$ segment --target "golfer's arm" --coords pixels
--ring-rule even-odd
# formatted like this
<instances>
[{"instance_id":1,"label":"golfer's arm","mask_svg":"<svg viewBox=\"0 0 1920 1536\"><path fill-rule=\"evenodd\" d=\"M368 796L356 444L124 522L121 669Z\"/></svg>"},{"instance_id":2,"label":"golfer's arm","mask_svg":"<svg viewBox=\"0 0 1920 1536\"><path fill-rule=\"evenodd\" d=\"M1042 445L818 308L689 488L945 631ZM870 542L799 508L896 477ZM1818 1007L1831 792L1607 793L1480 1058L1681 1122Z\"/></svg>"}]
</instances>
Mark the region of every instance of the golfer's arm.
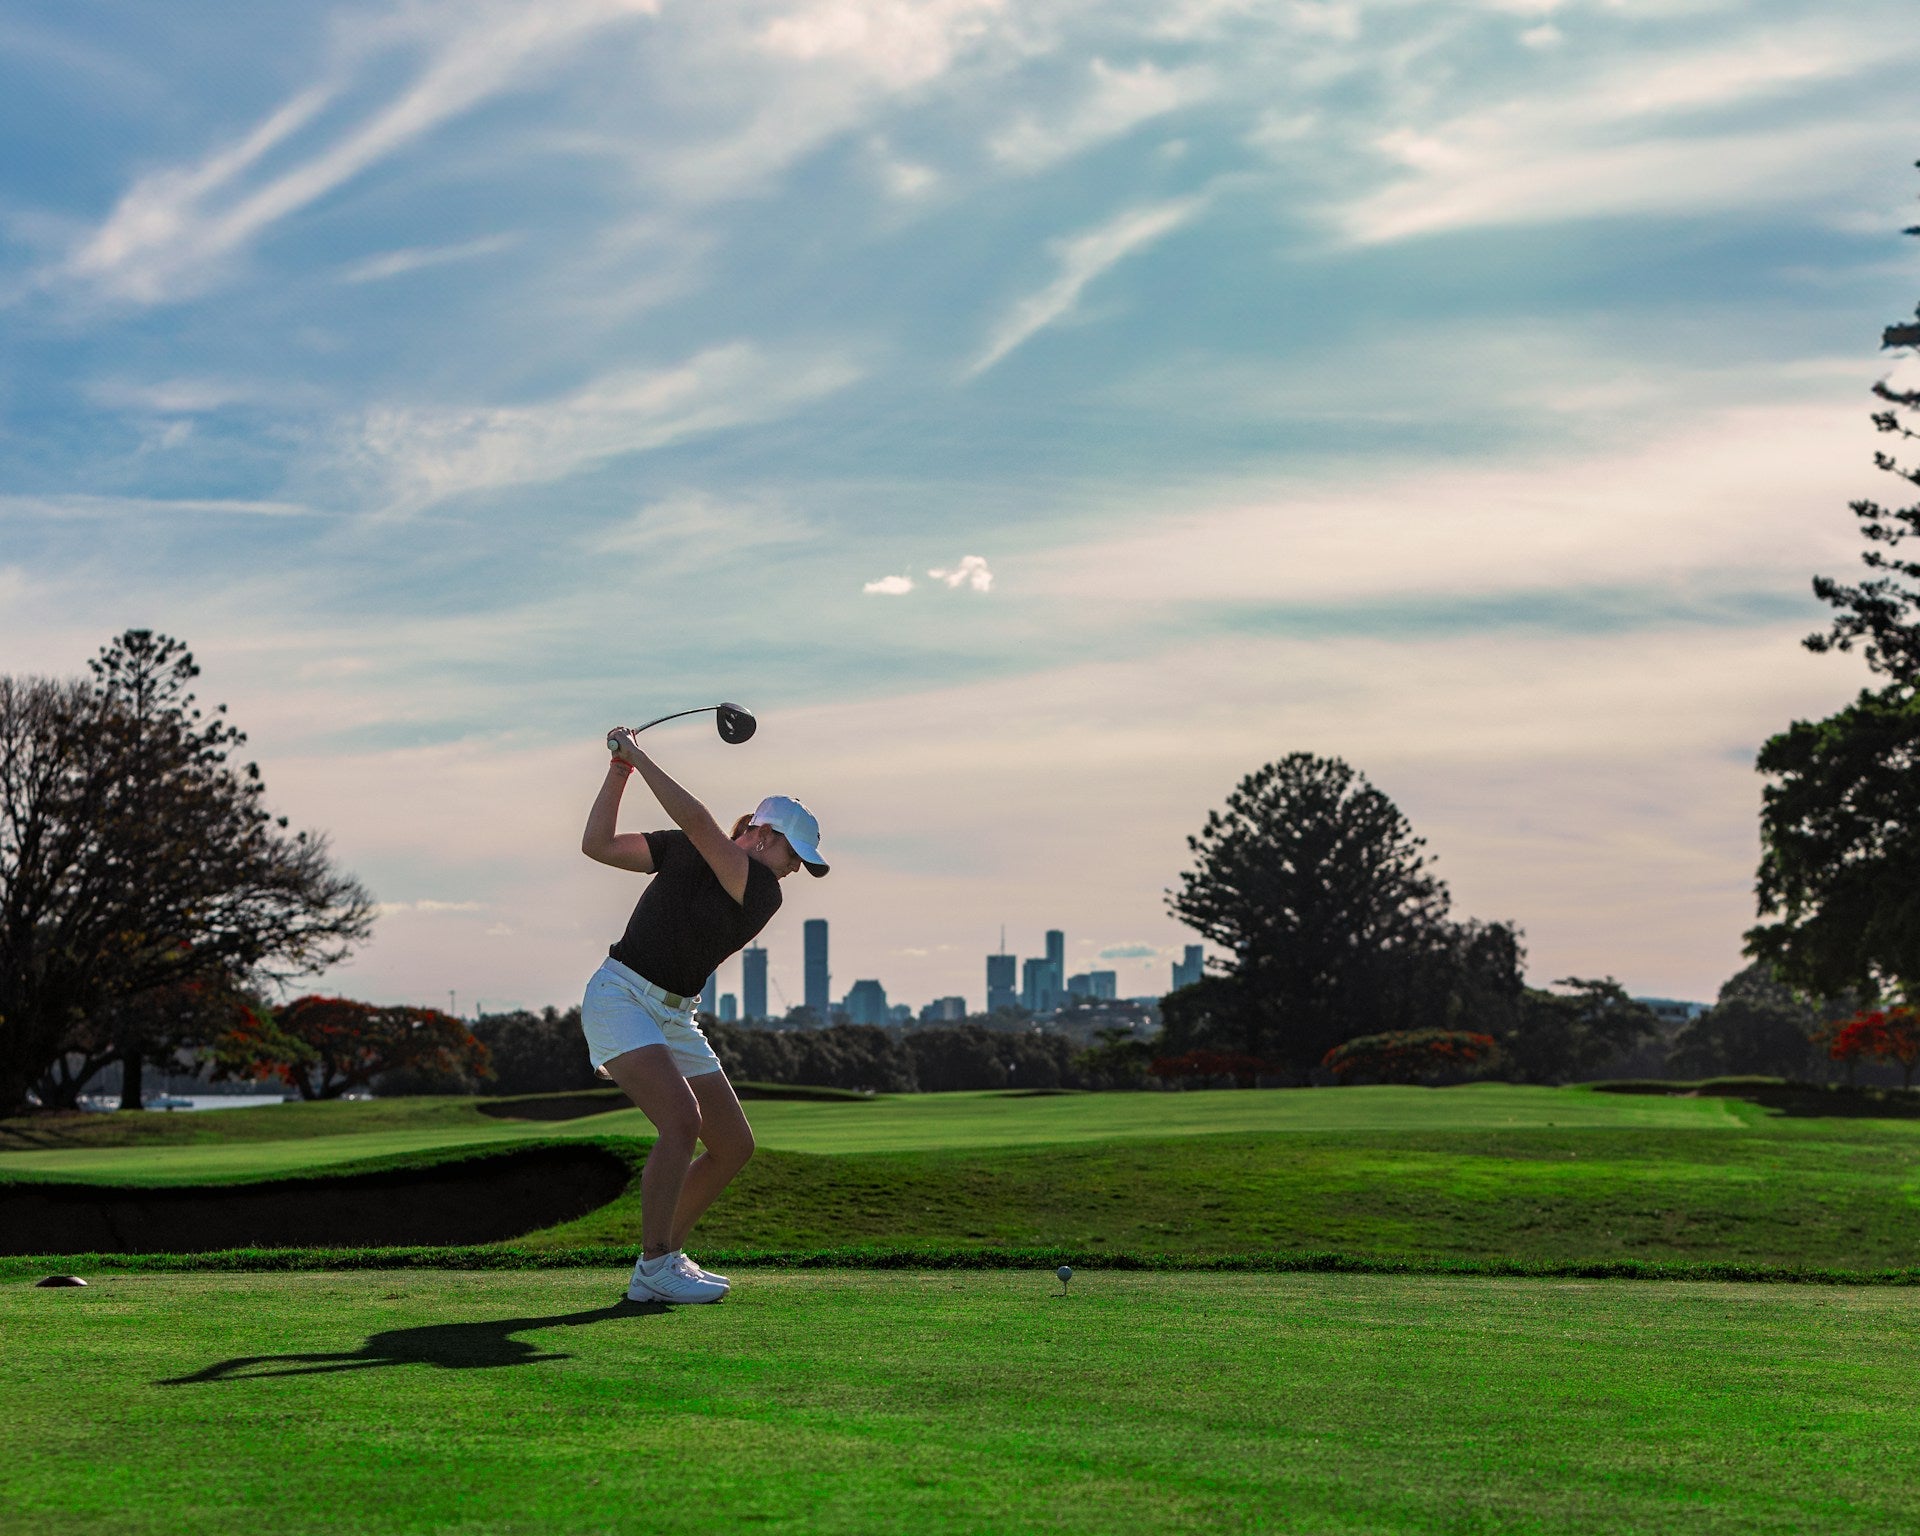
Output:
<instances>
[{"instance_id":1,"label":"golfer's arm","mask_svg":"<svg viewBox=\"0 0 1920 1536\"><path fill-rule=\"evenodd\" d=\"M727 837L706 807L640 750L632 748L629 759L668 815L685 833L736 903L744 899L749 869L749 855Z\"/></svg>"},{"instance_id":2,"label":"golfer's arm","mask_svg":"<svg viewBox=\"0 0 1920 1536\"><path fill-rule=\"evenodd\" d=\"M614 758L589 814L581 845L583 854L611 866L641 873L654 873L650 846L643 834L616 834L617 817L625 782L630 770L622 761Z\"/></svg>"}]
</instances>

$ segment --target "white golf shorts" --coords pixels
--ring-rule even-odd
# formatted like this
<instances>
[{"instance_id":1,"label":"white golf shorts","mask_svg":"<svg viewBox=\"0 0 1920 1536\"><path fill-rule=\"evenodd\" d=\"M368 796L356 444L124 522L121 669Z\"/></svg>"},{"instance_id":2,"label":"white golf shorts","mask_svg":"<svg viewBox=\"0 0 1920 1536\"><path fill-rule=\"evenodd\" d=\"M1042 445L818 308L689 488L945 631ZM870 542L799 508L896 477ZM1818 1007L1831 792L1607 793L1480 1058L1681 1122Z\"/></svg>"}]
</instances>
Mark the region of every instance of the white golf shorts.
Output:
<instances>
[{"instance_id":1,"label":"white golf shorts","mask_svg":"<svg viewBox=\"0 0 1920 1536\"><path fill-rule=\"evenodd\" d=\"M694 1001L681 1011L669 1008L659 995L662 990L610 956L588 982L580 1017L592 1064L598 1069L613 1058L647 1045L666 1045L682 1075L689 1078L719 1071L722 1065L693 1017Z\"/></svg>"}]
</instances>

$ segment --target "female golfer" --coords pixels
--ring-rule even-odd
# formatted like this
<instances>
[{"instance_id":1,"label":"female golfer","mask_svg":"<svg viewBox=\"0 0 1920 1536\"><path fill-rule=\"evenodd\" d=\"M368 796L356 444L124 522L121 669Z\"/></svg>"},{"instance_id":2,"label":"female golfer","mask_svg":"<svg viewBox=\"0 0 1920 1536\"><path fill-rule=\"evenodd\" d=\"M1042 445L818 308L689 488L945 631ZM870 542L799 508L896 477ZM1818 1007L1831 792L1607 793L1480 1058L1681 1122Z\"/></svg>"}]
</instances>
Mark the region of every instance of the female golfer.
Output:
<instances>
[{"instance_id":1,"label":"female golfer","mask_svg":"<svg viewBox=\"0 0 1920 1536\"><path fill-rule=\"evenodd\" d=\"M615 868L653 875L619 940L586 988L581 1020L591 1059L645 1113L659 1134L642 1172L642 1251L626 1293L632 1301L712 1302L727 1294L728 1280L699 1268L683 1252L689 1230L748 1159L754 1147L751 1129L719 1061L694 1018L698 996L721 961L747 945L781 906L780 881L804 865L817 877L829 872L818 851L819 823L798 801L770 796L726 834L703 805L654 763L624 729L608 739L617 746L586 825L581 851ZM678 830L623 835L615 830L625 780L636 769ZM706 1150L694 1157L696 1139Z\"/></svg>"}]
</instances>

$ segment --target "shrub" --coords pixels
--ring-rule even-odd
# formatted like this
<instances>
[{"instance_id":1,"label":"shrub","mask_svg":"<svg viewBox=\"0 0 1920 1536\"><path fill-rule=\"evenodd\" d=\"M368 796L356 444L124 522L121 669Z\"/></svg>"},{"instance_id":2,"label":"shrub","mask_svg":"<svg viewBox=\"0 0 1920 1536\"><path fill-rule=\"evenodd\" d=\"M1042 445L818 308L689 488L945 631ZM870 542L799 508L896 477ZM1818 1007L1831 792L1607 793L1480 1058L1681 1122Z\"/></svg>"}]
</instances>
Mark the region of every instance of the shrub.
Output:
<instances>
[{"instance_id":1,"label":"shrub","mask_svg":"<svg viewBox=\"0 0 1920 1536\"><path fill-rule=\"evenodd\" d=\"M1846 1063L1849 1083L1853 1080L1854 1069L1861 1059L1868 1058L1898 1065L1903 1073L1902 1088L1910 1088L1915 1065L1920 1063L1920 1013L1908 1006L1861 1012L1848 1019L1829 1024L1819 1037L1832 1059Z\"/></svg>"},{"instance_id":2,"label":"shrub","mask_svg":"<svg viewBox=\"0 0 1920 1536\"><path fill-rule=\"evenodd\" d=\"M1330 1050L1321 1062L1339 1084L1368 1078L1383 1083L1417 1084L1465 1078L1484 1070L1496 1058L1496 1043L1491 1035L1473 1032L1433 1029L1391 1032L1358 1037Z\"/></svg>"},{"instance_id":3,"label":"shrub","mask_svg":"<svg viewBox=\"0 0 1920 1536\"><path fill-rule=\"evenodd\" d=\"M1176 1083L1198 1083L1204 1087L1223 1080L1236 1087L1249 1088L1256 1086L1258 1077L1273 1070L1269 1063L1249 1054L1196 1048L1178 1056L1154 1059L1149 1070L1170 1086Z\"/></svg>"}]
</instances>

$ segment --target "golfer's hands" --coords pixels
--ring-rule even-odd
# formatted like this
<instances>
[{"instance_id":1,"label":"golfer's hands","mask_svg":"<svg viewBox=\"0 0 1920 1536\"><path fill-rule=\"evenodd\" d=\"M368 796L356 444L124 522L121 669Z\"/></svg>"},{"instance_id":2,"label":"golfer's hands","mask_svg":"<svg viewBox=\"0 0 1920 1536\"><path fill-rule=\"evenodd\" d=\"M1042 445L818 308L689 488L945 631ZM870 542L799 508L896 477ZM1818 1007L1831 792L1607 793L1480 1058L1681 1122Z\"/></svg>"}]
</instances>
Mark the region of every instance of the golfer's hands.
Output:
<instances>
[{"instance_id":1,"label":"golfer's hands","mask_svg":"<svg viewBox=\"0 0 1920 1536\"><path fill-rule=\"evenodd\" d=\"M639 750L632 731L624 727L618 727L608 733L607 742L612 757L610 766L617 765L628 772L639 766Z\"/></svg>"}]
</instances>

